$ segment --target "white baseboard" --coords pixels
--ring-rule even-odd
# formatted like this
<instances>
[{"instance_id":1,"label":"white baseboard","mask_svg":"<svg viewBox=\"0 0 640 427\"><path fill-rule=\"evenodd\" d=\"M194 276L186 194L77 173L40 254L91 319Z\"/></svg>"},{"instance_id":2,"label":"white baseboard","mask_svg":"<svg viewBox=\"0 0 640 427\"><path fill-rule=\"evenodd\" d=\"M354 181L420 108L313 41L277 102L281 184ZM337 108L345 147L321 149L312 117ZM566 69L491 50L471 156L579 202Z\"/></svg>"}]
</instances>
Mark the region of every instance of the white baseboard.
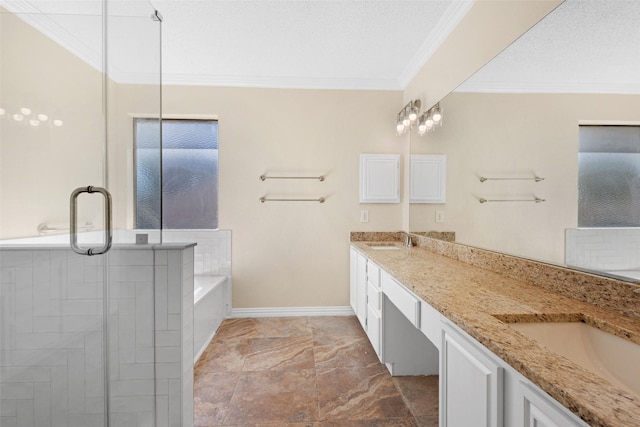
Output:
<instances>
[{"instance_id":1,"label":"white baseboard","mask_svg":"<svg viewBox=\"0 0 640 427\"><path fill-rule=\"evenodd\" d=\"M293 317L316 316L349 316L355 314L350 306L329 306L327 307L286 307L264 308L232 308L230 317L235 318L266 317Z\"/></svg>"}]
</instances>

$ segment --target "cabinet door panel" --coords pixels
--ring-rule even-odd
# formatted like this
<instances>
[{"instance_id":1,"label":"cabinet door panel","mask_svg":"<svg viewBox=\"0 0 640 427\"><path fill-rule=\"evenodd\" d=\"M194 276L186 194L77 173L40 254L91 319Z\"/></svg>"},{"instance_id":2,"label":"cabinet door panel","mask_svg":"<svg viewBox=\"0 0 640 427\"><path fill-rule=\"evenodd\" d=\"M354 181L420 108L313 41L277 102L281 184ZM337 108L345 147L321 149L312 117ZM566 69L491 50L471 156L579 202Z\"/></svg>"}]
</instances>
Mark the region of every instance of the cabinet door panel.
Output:
<instances>
[{"instance_id":1,"label":"cabinet door panel","mask_svg":"<svg viewBox=\"0 0 640 427\"><path fill-rule=\"evenodd\" d=\"M400 173L399 169L400 161L400 155L394 154L360 154L360 203L400 203Z\"/></svg>"},{"instance_id":2,"label":"cabinet door panel","mask_svg":"<svg viewBox=\"0 0 640 427\"><path fill-rule=\"evenodd\" d=\"M357 257L357 266L356 289L356 314L362 326L366 331L367 299L366 293L367 291L367 258L358 252Z\"/></svg>"},{"instance_id":3,"label":"cabinet door panel","mask_svg":"<svg viewBox=\"0 0 640 427\"><path fill-rule=\"evenodd\" d=\"M502 369L481 353L481 351L452 329L445 327L443 331L443 340L441 354L441 421L443 426L450 427L500 427L502 423Z\"/></svg>"},{"instance_id":4,"label":"cabinet door panel","mask_svg":"<svg viewBox=\"0 0 640 427\"><path fill-rule=\"evenodd\" d=\"M524 380L520 380L520 388L524 404L524 427L586 427L588 425L571 413L550 397L533 385Z\"/></svg>"},{"instance_id":5,"label":"cabinet door panel","mask_svg":"<svg viewBox=\"0 0 640 427\"><path fill-rule=\"evenodd\" d=\"M382 361L382 331L381 324L382 320L378 313L370 307L368 307L367 322L367 335L372 346L378 357L378 359Z\"/></svg>"},{"instance_id":6,"label":"cabinet door panel","mask_svg":"<svg viewBox=\"0 0 640 427\"><path fill-rule=\"evenodd\" d=\"M410 203L445 203L446 199L446 155L411 155L410 162Z\"/></svg>"},{"instance_id":7,"label":"cabinet door panel","mask_svg":"<svg viewBox=\"0 0 640 427\"><path fill-rule=\"evenodd\" d=\"M380 290L374 286L369 282L367 286L367 293L368 305L378 313L380 312L381 308L381 296L382 294Z\"/></svg>"}]
</instances>

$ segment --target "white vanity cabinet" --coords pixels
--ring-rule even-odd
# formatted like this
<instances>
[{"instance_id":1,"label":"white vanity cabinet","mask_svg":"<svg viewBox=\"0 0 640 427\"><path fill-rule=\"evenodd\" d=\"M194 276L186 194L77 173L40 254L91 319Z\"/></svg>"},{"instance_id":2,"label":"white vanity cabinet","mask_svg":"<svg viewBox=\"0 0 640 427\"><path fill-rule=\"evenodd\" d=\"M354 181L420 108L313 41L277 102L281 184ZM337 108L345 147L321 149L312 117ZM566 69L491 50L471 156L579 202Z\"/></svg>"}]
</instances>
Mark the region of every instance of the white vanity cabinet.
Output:
<instances>
[{"instance_id":1,"label":"white vanity cabinet","mask_svg":"<svg viewBox=\"0 0 640 427\"><path fill-rule=\"evenodd\" d=\"M392 375L440 375L440 427L588 427L588 425L546 393L411 291L382 268L353 247L350 251L351 304L381 362L385 363Z\"/></svg>"},{"instance_id":2,"label":"white vanity cabinet","mask_svg":"<svg viewBox=\"0 0 640 427\"><path fill-rule=\"evenodd\" d=\"M350 303L353 310L365 331L367 330L366 322L367 316L367 258L353 247L350 250Z\"/></svg>"},{"instance_id":3,"label":"white vanity cabinet","mask_svg":"<svg viewBox=\"0 0 640 427\"><path fill-rule=\"evenodd\" d=\"M503 418L502 408L503 404L503 369L486 355L483 350L461 334L449 322L443 322L442 339L440 357L440 426L445 427L501 427Z\"/></svg>"},{"instance_id":4,"label":"white vanity cabinet","mask_svg":"<svg viewBox=\"0 0 640 427\"><path fill-rule=\"evenodd\" d=\"M382 334L382 292L380 286L380 269L376 264L369 260L367 263L367 323L366 333L380 361L383 361L382 346L383 339Z\"/></svg>"},{"instance_id":5,"label":"white vanity cabinet","mask_svg":"<svg viewBox=\"0 0 640 427\"><path fill-rule=\"evenodd\" d=\"M517 414L522 416L518 418L524 422L522 423L514 421L513 425L521 425L524 427L588 427L588 425L574 415L519 374L513 376L514 382L517 381L517 387L516 400L523 402L523 409Z\"/></svg>"},{"instance_id":6,"label":"white vanity cabinet","mask_svg":"<svg viewBox=\"0 0 640 427\"><path fill-rule=\"evenodd\" d=\"M360 154L360 203L400 203L400 154Z\"/></svg>"}]
</instances>

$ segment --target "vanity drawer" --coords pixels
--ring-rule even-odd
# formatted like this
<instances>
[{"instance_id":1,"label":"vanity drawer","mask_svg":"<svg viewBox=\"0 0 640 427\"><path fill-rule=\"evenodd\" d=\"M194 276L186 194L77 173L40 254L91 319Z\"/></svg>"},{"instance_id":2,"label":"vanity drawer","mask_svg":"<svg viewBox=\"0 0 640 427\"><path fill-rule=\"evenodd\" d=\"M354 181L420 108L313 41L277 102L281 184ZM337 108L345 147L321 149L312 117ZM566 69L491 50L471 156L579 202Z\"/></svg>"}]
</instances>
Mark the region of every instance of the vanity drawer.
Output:
<instances>
[{"instance_id":1,"label":"vanity drawer","mask_svg":"<svg viewBox=\"0 0 640 427\"><path fill-rule=\"evenodd\" d=\"M380 268L374 263L369 260L367 266L367 278L369 282L377 288L381 287L380 286Z\"/></svg>"},{"instance_id":2,"label":"vanity drawer","mask_svg":"<svg viewBox=\"0 0 640 427\"><path fill-rule=\"evenodd\" d=\"M380 313L381 307L381 298L382 292L375 286L369 282L367 286L367 292L368 302L368 306Z\"/></svg>"},{"instance_id":3,"label":"vanity drawer","mask_svg":"<svg viewBox=\"0 0 640 427\"><path fill-rule=\"evenodd\" d=\"M387 297L411 323L418 328L420 327L420 300L401 285L385 272L382 272L381 278L382 286L382 291Z\"/></svg>"}]
</instances>

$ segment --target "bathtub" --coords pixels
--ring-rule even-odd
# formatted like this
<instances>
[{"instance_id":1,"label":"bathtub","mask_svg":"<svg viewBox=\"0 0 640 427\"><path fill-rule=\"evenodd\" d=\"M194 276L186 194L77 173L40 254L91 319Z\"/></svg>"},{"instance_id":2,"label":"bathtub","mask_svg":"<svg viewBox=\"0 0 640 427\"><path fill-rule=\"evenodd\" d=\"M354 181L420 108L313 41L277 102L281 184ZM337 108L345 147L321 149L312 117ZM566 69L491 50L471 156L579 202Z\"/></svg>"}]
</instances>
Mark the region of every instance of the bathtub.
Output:
<instances>
[{"instance_id":1,"label":"bathtub","mask_svg":"<svg viewBox=\"0 0 640 427\"><path fill-rule=\"evenodd\" d=\"M198 360L212 339L217 329L225 318L228 310L228 300L230 295L229 282L228 276L204 276L196 275L194 278L194 364Z\"/></svg>"}]
</instances>

